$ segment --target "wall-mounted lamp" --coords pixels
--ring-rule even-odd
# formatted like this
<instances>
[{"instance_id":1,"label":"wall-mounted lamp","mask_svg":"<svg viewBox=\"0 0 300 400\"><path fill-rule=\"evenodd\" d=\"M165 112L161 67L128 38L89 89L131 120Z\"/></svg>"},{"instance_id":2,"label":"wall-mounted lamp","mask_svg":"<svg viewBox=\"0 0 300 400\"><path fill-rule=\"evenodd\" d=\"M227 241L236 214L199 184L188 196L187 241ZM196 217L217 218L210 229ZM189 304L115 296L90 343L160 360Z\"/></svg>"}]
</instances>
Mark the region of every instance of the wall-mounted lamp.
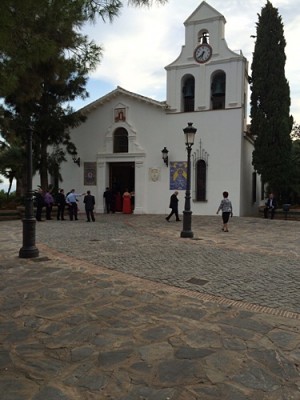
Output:
<instances>
[{"instance_id":1,"label":"wall-mounted lamp","mask_svg":"<svg viewBox=\"0 0 300 400\"><path fill-rule=\"evenodd\" d=\"M72 158L74 163L78 165L80 168L80 157L77 157L77 153L75 153Z\"/></svg>"},{"instance_id":2,"label":"wall-mounted lamp","mask_svg":"<svg viewBox=\"0 0 300 400\"><path fill-rule=\"evenodd\" d=\"M162 158L164 162L166 165L167 167L168 165L168 152L169 152L166 147L164 147L161 152L162 152Z\"/></svg>"}]
</instances>

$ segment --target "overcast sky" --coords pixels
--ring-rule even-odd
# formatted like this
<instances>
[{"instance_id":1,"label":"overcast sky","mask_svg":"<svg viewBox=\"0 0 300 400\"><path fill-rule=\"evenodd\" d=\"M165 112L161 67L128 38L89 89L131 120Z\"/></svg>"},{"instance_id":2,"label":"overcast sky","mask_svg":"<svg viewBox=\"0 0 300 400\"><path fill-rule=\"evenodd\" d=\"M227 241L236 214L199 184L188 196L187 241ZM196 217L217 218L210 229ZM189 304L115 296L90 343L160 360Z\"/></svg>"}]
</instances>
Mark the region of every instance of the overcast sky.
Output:
<instances>
[{"instance_id":1,"label":"overcast sky","mask_svg":"<svg viewBox=\"0 0 300 400\"><path fill-rule=\"evenodd\" d=\"M102 60L96 71L92 73L88 86L90 97L84 101L77 101L72 104L77 109L115 89L118 85L127 90L159 100L166 100L166 73L164 68L178 57L185 39L185 31L183 23L202 2L198 0L169 0L167 5L148 8L136 8L124 6L120 15L112 24L99 21L93 26L87 27L86 31L89 36L104 48ZM254 39L249 36L256 34L256 24L262 8L266 4L266 0L211 0L206 2L223 15L227 22L225 26L225 38L230 49L234 51L242 50L243 55L249 60L249 75L251 72L251 61L254 48ZM300 21L299 0L274 0L270 2L278 9L283 21L285 38L287 43L286 50L286 76L290 84L291 96L291 112L295 120L300 124L300 88L299 53Z\"/></svg>"},{"instance_id":2,"label":"overcast sky","mask_svg":"<svg viewBox=\"0 0 300 400\"><path fill-rule=\"evenodd\" d=\"M170 0L166 6L153 6L149 8L136 8L124 6L120 16L111 24L98 20L95 25L90 25L86 27L85 31L88 36L103 47L103 58L96 71L92 73L87 88L91 96L84 101L76 101L71 104L77 110L120 86L127 90L161 101L166 100L166 73L164 67L174 61L179 55L185 39L185 31L183 23L202 2L198 0ZM251 61L254 48L254 39L249 36L256 34L256 24L262 8L266 4L266 0L211 0L206 2L213 7L224 16L227 22L225 26L225 37L228 47L235 52L241 50L243 54L249 61L249 74L251 74ZM283 21L285 38L287 43L286 50L286 76L289 82L291 94L291 112L296 122L300 125L300 88L299 53L300 19L299 0L274 0L270 2L278 9ZM0 189L7 188L7 183L0 185Z\"/></svg>"}]
</instances>

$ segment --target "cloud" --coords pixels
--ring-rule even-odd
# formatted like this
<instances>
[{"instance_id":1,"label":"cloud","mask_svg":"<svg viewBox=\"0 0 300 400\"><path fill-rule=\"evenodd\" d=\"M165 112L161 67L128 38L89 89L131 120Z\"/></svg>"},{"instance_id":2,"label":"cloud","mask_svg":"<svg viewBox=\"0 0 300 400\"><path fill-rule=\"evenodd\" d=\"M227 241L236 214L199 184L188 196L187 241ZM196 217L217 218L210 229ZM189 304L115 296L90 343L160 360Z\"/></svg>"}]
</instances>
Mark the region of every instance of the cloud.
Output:
<instances>
[{"instance_id":1,"label":"cloud","mask_svg":"<svg viewBox=\"0 0 300 400\"><path fill-rule=\"evenodd\" d=\"M160 100L166 100L166 73L164 68L178 57L185 40L184 22L202 2L198 0L170 0L166 6L153 6L149 8L136 8L124 6L121 15L112 23L105 24L100 20L93 26L87 27L87 32L98 44L102 44L104 49L102 62L95 71L91 74L90 99L85 101L85 105L99 97L107 93L99 87L105 82L104 88L121 86L128 90ZM230 49L237 52L241 50L243 54L249 61L249 75L255 42L250 36L256 34L256 24L261 10L266 4L266 0L208 0L207 3L221 13L225 18L227 22L225 26L225 39ZM297 54L300 31L299 0L273 0L272 5L277 8L284 24L285 37L287 42L286 51L287 60L286 65L286 76L289 82L291 91L291 110L296 120L300 123L300 108L298 98L300 87L299 63ZM97 98L92 87L97 87Z\"/></svg>"},{"instance_id":2,"label":"cloud","mask_svg":"<svg viewBox=\"0 0 300 400\"><path fill-rule=\"evenodd\" d=\"M102 62L92 74L87 86L90 96L86 101L77 100L72 104L75 109L82 107L101 97L119 85L126 89L161 101L166 99L166 74L164 67L174 61L179 55L185 40L184 22L201 3L201 0L170 0L166 6L154 6L150 8L135 8L124 6L121 15L112 23L104 23L99 19L95 25L89 25L85 27L85 33L104 48ZM256 25L261 9L266 5L266 0L207 0L207 3L223 15L227 22L225 26L225 39L230 49L242 52L249 62L249 75L255 41L251 36L256 34ZM299 0L273 0L272 5L277 8L282 18L286 42L286 76L290 86L291 96L291 112L296 122L300 124L300 88L299 57L298 53L300 32ZM250 110L248 106L248 115Z\"/></svg>"}]
</instances>

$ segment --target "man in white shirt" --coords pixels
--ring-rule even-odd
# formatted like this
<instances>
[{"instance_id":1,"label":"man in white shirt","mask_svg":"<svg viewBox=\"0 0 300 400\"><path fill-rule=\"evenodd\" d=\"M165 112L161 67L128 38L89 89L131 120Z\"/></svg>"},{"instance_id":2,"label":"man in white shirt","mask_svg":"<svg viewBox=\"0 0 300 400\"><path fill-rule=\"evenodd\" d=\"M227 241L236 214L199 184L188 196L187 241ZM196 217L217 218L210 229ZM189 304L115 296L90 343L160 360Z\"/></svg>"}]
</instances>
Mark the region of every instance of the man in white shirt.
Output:
<instances>
[{"instance_id":1,"label":"man in white shirt","mask_svg":"<svg viewBox=\"0 0 300 400\"><path fill-rule=\"evenodd\" d=\"M75 193L75 189L72 189L69 193L66 198L66 201L69 207L69 215L71 222L75 217L75 220L78 220L78 210L77 201L78 201L77 197L79 197L85 194L86 193L80 194Z\"/></svg>"}]
</instances>

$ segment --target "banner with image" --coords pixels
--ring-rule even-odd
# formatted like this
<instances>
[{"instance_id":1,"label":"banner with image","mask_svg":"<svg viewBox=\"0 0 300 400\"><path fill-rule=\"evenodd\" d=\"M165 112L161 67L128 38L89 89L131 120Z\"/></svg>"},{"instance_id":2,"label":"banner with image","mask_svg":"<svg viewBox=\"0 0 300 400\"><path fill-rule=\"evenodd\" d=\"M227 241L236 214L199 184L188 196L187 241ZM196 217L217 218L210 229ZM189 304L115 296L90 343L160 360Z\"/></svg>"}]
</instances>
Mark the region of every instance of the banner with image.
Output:
<instances>
[{"instance_id":1,"label":"banner with image","mask_svg":"<svg viewBox=\"0 0 300 400\"><path fill-rule=\"evenodd\" d=\"M170 162L170 190L186 190L187 182L187 161L176 161L174 162Z\"/></svg>"}]
</instances>

